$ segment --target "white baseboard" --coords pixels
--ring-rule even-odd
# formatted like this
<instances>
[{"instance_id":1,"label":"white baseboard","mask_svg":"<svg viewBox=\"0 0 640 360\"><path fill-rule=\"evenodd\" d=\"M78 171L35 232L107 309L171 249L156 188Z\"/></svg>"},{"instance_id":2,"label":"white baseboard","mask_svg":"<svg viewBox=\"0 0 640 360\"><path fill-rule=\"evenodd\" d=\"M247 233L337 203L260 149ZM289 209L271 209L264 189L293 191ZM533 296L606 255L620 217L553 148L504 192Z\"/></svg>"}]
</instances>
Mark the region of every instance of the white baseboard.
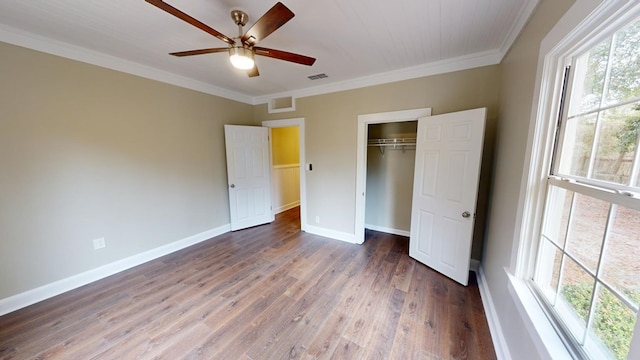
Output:
<instances>
[{"instance_id":1,"label":"white baseboard","mask_svg":"<svg viewBox=\"0 0 640 360\"><path fill-rule=\"evenodd\" d=\"M274 210L274 214L278 214L285 211L289 210L298 206L300 206L300 201L296 201L294 202L280 206L275 209Z\"/></svg>"},{"instance_id":2,"label":"white baseboard","mask_svg":"<svg viewBox=\"0 0 640 360\"><path fill-rule=\"evenodd\" d=\"M486 284L484 271L482 266L478 263L476 274L477 276L478 285L484 309L497 358L499 360L511 360L512 358L510 354L508 346L504 337L494 304L487 284Z\"/></svg>"},{"instance_id":3,"label":"white baseboard","mask_svg":"<svg viewBox=\"0 0 640 360\"><path fill-rule=\"evenodd\" d=\"M387 233L402 236L408 237L410 236L410 232L409 231L390 228L378 226L377 225L365 224L365 228L368 229L375 231Z\"/></svg>"},{"instance_id":4,"label":"white baseboard","mask_svg":"<svg viewBox=\"0 0 640 360\"><path fill-rule=\"evenodd\" d=\"M158 247L145 252L128 257L94 269L21 293L0 300L0 316L47 299L107 277L158 258L228 232L230 231L230 225L228 224Z\"/></svg>"},{"instance_id":5,"label":"white baseboard","mask_svg":"<svg viewBox=\"0 0 640 360\"><path fill-rule=\"evenodd\" d=\"M355 235L350 233L346 233L329 229L324 228L315 226L312 226L307 224L304 229L304 231L312 234L321 236L354 244L359 244L355 240Z\"/></svg>"}]
</instances>

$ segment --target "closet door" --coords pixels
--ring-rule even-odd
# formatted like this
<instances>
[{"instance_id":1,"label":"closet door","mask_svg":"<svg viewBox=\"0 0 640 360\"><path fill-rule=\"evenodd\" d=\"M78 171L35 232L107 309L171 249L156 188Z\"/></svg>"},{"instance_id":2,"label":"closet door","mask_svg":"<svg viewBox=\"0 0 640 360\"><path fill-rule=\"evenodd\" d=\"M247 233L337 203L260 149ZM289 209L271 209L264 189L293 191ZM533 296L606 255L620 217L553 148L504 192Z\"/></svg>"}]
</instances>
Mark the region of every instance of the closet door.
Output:
<instances>
[{"instance_id":1,"label":"closet door","mask_svg":"<svg viewBox=\"0 0 640 360\"><path fill-rule=\"evenodd\" d=\"M466 286L468 282L468 276L482 149L486 112L486 108L420 118L418 124L410 237L410 256L439 272Z\"/></svg>"}]
</instances>

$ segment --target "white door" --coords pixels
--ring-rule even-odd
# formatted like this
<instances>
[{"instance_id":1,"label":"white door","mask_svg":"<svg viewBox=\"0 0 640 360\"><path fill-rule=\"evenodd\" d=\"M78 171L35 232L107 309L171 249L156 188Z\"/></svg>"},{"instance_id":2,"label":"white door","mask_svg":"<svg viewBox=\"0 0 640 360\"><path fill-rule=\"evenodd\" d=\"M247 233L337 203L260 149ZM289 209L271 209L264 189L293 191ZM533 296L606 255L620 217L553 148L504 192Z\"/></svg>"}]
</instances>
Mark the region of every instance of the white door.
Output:
<instances>
[{"instance_id":1,"label":"white door","mask_svg":"<svg viewBox=\"0 0 640 360\"><path fill-rule=\"evenodd\" d=\"M271 207L270 164L268 128L264 127L225 125L225 137L229 194L231 226L232 231L271 222L274 218Z\"/></svg>"},{"instance_id":2,"label":"white door","mask_svg":"<svg viewBox=\"0 0 640 360\"><path fill-rule=\"evenodd\" d=\"M410 256L439 272L466 286L468 282L469 265L481 160L486 110L484 108L421 118L418 121L418 128L410 236Z\"/></svg>"}]
</instances>

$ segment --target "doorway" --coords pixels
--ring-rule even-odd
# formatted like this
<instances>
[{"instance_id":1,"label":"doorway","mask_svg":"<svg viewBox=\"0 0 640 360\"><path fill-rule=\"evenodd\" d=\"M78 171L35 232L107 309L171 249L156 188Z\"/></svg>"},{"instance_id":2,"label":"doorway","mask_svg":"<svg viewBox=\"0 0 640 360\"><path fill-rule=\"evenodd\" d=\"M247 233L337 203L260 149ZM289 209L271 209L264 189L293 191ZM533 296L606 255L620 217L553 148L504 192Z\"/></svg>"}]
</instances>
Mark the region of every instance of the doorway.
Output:
<instances>
[{"instance_id":1,"label":"doorway","mask_svg":"<svg viewBox=\"0 0 640 360\"><path fill-rule=\"evenodd\" d=\"M367 188L367 157L369 133L369 125L387 123L397 123L411 121L417 121L419 118L431 115L431 108L420 108L418 109L360 115L358 117L357 152L356 191L355 238L355 242L359 244L364 243L365 235Z\"/></svg>"},{"instance_id":2,"label":"doorway","mask_svg":"<svg viewBox=\"0 0 640 360\"><path fill-rule=\"evenodd\" d=\"M413 186L416 149L417 121L407 121L373 124L368 124L368 140L366 174L365 228L371 230L409 237L411 221L411 206L413 194Z\"/></svg>"},{"instance_id":3,"label":"doorway","mask_svg":"<svg viewBox=\"0 0 640 360\"><path fill-rule=\"evenodd\" d=\"M272 209L275 214L290 209L298 205L296 203L295 195L299 198L301 230L306 231L306 180L304 167L305 161L305 135L304 118L262 121L262 126L270 128L272 142L271 145L271 161L272 171L271 175L273 191L273 207ZM276 129L277 133L275 137L287 138L291 138L292 132L297 132L295 138L297 138L297 156L290 156L293 154L286 154L287 151L291 151L290 144L273 144L274 137L273 131ZM299 190L297 194L292 194L291 191L292 187ZM274 145L279 147L274 155Z\"/></svg>"}]
</instances>

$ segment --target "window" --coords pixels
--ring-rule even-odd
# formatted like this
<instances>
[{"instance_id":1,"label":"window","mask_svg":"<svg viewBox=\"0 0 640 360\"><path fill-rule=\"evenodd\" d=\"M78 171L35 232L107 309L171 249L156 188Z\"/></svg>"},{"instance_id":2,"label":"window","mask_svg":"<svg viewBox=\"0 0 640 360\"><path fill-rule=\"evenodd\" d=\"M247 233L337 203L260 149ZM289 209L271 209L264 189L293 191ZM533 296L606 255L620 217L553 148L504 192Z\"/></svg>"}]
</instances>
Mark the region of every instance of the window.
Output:
<instances>
[{"instance_id":1,"label":"window","mask_svg":"<svg viewBox=\"0 0 640 360\"><path fill-rule=\"evenodd\" d=\"M561 113L550 167L544 185L545 202L538 234L539 242L532 279L534 288L576 352L595 359L627 359L640 304L640 122L640 17L622 26L609 31L609 35L596 43L588 43L569 57L570 71L566 71L566 90L558 112Z\"/></svg>"}]
</instances>

